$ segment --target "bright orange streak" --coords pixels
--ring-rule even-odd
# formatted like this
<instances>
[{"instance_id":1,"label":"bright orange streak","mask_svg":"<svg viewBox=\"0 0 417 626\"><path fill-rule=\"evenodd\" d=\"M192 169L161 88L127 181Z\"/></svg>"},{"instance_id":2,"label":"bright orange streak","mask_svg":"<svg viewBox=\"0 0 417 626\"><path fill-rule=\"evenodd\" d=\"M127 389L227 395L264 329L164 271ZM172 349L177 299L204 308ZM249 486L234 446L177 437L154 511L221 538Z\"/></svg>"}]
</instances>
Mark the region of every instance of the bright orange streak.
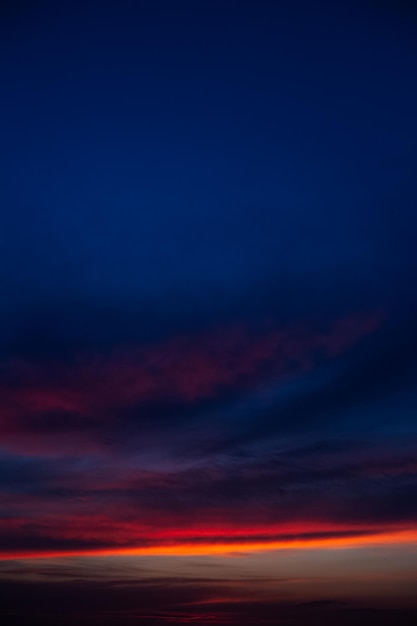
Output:
<instances>
[{"instance_id":1,"label":"bright orange streak","mask_svg":"<svg viewBox=\"0 0 417 626\"><path fill-rule=\"evenodd\" d=\"M30 559L45 558L126 556L229 556L239 553L248 553L280 550L321 549L341 549L374 545L394 545L410 543L417 543L417 529L401 529L362 536L350 537L292 540L266 541L249 543L195 544L182 544L163 546L153 546L134 548L111 548L103 550L88 550L68 552L48 552L0 553L0 560Z\"/></svg>"}]
</instances>

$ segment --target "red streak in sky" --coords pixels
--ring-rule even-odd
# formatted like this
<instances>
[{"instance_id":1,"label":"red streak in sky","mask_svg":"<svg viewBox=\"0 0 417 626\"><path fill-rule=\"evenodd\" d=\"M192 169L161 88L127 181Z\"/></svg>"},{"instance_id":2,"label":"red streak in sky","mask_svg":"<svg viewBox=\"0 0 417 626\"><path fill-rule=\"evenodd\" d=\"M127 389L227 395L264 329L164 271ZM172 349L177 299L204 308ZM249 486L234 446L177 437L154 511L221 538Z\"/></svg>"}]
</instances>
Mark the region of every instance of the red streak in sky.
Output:
<instances>
[{"instance_id":1,"label":"red streak in sky","mask_svg":"<svg viewBox=\"0 0 417 626\"><path fill-rule=\"evenodd\" d=\"M0 553L0 560L73 557L130 556L199 556L204 555L231 556L242 553L266 552L280 550L335 549L380 545L417 544L417 528L402 528L375 530L370 533L365 531L354 536L341 536L288 538L282 537L278 539L270 538L254 541L232 541L231 538L222 542L213 542L207 541L195 543L189 542L183 542L137 547L111 547L104 549L61 550L55 551L4 551Z\"/></svg>"}]
</instances>

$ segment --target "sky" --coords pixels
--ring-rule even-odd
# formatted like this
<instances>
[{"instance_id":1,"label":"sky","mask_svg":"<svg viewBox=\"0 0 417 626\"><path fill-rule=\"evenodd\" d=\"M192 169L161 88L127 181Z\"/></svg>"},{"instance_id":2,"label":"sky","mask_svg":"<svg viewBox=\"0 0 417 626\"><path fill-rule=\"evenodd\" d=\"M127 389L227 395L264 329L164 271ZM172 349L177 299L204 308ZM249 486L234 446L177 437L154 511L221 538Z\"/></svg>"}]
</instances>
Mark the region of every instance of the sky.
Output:
<instances>
[{"instance_id":1,"label":"sky","mask_svg":"<svg viewBox=\"0 0 417 626\"><path fill-rule=\"evenodd\" d=\"M0 287L0 616L6 625L154 626L168 624L289 626L412 625L417 617L417 262L416 233L417 99L417 11L413 2L381 0L356 1L178 0L37 2L13 0L0 8Z\"/></svg>"}]
</instances>

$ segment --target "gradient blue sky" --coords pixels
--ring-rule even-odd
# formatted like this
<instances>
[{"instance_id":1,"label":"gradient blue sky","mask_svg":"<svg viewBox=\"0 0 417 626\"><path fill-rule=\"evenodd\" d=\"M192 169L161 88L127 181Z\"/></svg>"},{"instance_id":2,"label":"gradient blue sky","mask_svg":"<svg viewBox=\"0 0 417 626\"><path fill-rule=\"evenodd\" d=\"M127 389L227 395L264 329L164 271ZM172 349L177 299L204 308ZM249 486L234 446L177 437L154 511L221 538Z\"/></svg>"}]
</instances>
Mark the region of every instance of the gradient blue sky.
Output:
<instances>
[{"instance_id":1,"label":"gradient blue sky","mask_svg":"<svg viewBox=\"0 0 417 626\"><path fill-rule=\"evenodd\" d=\"M256 616L259 624L326 624L330 622L396 624L415 619L412 589L416 579L417 499L417 364L416 283L417 10L410 1L328 2L245 0L62 2L15 0L0 8L1 160L0 288L0 588L7 600L1 609L11 624L55 623L58 611L64 623L197 623L246 624ZM97 601L108 596L107 609Z\"/></svg>"}]
</instances>

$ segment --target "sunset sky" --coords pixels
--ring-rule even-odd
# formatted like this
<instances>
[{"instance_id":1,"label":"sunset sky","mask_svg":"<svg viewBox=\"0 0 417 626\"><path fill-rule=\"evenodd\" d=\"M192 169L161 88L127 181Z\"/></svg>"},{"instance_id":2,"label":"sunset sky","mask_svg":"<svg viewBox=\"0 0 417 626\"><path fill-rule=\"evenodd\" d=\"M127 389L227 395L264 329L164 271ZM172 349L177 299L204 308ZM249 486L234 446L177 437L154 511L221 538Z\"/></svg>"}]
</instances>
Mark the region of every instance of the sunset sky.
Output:
<instances>
[{"instance_id":1,"label":"sunset sky","mask_svg":"<svg viewBox=\"0 0 417 626\"><path fill-rule=\"evenodd\" d=\"M283 0L74 0L67 2L13 0L0 8L1 151L0 307L0 623L15 626L241 625L246 626L398 626L417 623L417 181L417 7L412 1Z\"/></svg>"}]
</instances>

